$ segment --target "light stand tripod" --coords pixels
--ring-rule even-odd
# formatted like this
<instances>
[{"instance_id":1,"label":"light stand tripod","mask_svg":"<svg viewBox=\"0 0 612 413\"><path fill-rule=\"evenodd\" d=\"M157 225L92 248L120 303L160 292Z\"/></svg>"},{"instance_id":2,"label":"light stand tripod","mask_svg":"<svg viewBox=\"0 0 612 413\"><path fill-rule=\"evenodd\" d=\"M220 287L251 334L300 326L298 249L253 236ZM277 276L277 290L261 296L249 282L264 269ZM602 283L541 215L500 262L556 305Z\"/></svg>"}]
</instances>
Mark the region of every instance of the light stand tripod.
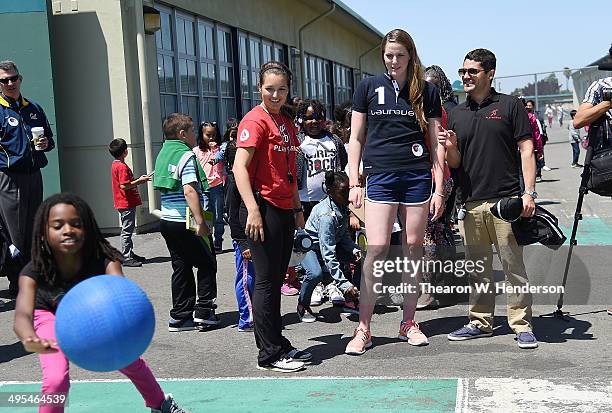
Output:
<instances>
[{"instance_id":1,"label":"light stand tripod","mask_svg":"<svg viewBox=\"0 0 612 413\"><path fill-rule=\"evenodd\" d=\"M564 296L564 292L566 284L574 246L577 245L576 235L579 223L579 221L583 218L581 213L584 197L588 192L587 184L590 174L590 167L593 151L593 146L591 140L587 149L583 170L581 176L581 181L579 189L579 192L571 235L569 242L569 248L565 266L562 284L563 288L561 291L557 304L557 309L552 313L541 316L544 317L551 317L559 318L565 321L569 321L567 315L570 313L562 311Z\"/></svg>"},{"instance_id":2,"label":"light stand tripod","mask_svg":"<svg viewBox=\"0 0 612 413\"><path fill-rule=\"evenodd\" d=\"M589 142L585 158L583 170L581 176L581 180L572 231L562 284L563 288L557 303L557 309L552 313L541 316L544 317L551 316L568 321L567 312L562 311L564 297L564 293L566 284L574 246L577 245L576 236L579 221L583 218L581 213L584 197L589 191L588 187L589 179L591 176L591 165L594 149L599 148L601 144L609 144L607 128L604 127L605 122L603 117L601 122L594 122L589 131ZM606 135L602 137L598 130L603 127Z\"/></svg>"}]
</instances>

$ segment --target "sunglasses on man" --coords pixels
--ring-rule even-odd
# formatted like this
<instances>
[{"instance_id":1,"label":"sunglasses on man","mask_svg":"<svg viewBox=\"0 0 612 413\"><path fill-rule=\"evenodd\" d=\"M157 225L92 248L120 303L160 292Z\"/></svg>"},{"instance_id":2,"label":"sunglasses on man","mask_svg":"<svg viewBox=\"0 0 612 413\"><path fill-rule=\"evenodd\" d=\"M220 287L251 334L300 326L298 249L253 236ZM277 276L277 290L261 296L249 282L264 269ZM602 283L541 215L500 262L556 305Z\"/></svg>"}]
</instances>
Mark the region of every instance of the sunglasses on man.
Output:
<instances>
[{"instance_id":1,"label":"sunglasses on man","mask_svg":"<svg viewBox=\"0 0 612 413\"><path fill-rule=\"evenodd\" d=\"M15 75L15 76L4 78L0 78L0 83L4 84L8 84L10 82L15 83L20 77L20 75Z\"/></svg>"},{"instance_id":2,"label":"sunglasses on man","mask_svg":"<svg viewBox=\"0 0 612 413\"><path fill-rule=\"evenodd\" d=\"M458 75L461 77L463 77L466 73L471 76L475 76L480 72L486 71L484 69L468 68L470 69L461 68L459 69L458 70Z\"/></svg>"}]
</instances>

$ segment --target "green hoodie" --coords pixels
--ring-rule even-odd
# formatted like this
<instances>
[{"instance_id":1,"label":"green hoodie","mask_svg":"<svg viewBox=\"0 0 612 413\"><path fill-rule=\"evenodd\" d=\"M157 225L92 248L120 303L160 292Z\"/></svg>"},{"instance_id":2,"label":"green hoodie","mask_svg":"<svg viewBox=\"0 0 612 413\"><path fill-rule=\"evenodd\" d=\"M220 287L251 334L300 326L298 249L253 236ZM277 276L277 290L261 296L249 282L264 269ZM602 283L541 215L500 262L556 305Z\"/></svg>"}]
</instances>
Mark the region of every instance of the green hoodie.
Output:
<instances>
[{"instance_id":1,"label":"green hoodie","mask_svg":"<svg viewBox=\"0 0 612 413\"><path fill-rule=\"evenodd\" d=\"M155 166L155 173L153 183L155 189L163 191L178 191L182 186L179 173L187 162L193 157L195 158L195 153L191 150L187 144L180 140L175 139L171 140L167 140L163 143L162 148L156 159ZM199 162L195 160L198 176L202 187L202 191L206 191L209 189L206 175Z\"/></svg>"}]
</instances>

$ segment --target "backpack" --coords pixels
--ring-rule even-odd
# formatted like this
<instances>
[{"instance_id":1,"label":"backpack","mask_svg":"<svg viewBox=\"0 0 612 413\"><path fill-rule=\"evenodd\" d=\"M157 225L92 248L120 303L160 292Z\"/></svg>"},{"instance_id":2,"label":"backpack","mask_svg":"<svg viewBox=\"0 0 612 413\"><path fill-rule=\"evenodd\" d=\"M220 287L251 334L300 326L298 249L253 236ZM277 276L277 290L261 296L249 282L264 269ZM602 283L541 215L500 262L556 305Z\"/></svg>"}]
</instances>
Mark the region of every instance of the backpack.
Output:
<instances>
[{"instance_id":1,"label":"backpack","mask_svg":"<svg viewBox=\"0 0 612 413\"><path fill-rule=\"evenodd\" d=\"M602 196L612 196L612 121L605 116L590 126L588 134L588 139L589 143L592 147L592 156L589 169L587 172L589 175L587 183L588 190Z\"/></svg>"}]
</instances>

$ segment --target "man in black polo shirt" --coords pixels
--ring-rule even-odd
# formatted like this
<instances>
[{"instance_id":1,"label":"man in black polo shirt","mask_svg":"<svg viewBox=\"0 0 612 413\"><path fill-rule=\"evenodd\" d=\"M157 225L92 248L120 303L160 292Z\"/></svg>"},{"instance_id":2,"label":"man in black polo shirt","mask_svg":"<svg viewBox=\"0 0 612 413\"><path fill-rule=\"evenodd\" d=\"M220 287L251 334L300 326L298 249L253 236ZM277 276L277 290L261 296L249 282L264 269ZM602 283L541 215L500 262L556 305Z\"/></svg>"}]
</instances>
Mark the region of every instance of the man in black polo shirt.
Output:
<instances>
[{"instance_id":1,"label":"man in black polo shirt","mask_svg":"<svg viewBox=\"0 0 612 413\"><path fill-rule=\"evenodd\" d=\"M459 222L466 249L466 255L471 261L484 260L483 271L470 274L470 283L473 289L470 297L469 324L447 335L450 341L460 341L492 335L495 304L495 286L492 277L492 251L491 244L495 244L500 254L507 283L514 287L526 286L528 282L521 247L517 245L510 223L494 217L489 208L502 197L522 197L524 217L532 216L535 210L535 161L529 119L524 107L517 98L496 92L491 86L495 73L496 57L490 50L477 49L468 53L459 72L468 95L467 101L450 112L447 123L449 130L439 129L438 138L446 147L448 165L459 170L458 204L465 206L465 218ZM508 293L508 323L516 334L516 339L520 348L535 348L538 344L532 332L532 298L530 293ZM526 191L521 194L518 169L522 168ZM489 287L486 292L477 292L476 287L480 283Z\"/></svg>"}]
</instances>

